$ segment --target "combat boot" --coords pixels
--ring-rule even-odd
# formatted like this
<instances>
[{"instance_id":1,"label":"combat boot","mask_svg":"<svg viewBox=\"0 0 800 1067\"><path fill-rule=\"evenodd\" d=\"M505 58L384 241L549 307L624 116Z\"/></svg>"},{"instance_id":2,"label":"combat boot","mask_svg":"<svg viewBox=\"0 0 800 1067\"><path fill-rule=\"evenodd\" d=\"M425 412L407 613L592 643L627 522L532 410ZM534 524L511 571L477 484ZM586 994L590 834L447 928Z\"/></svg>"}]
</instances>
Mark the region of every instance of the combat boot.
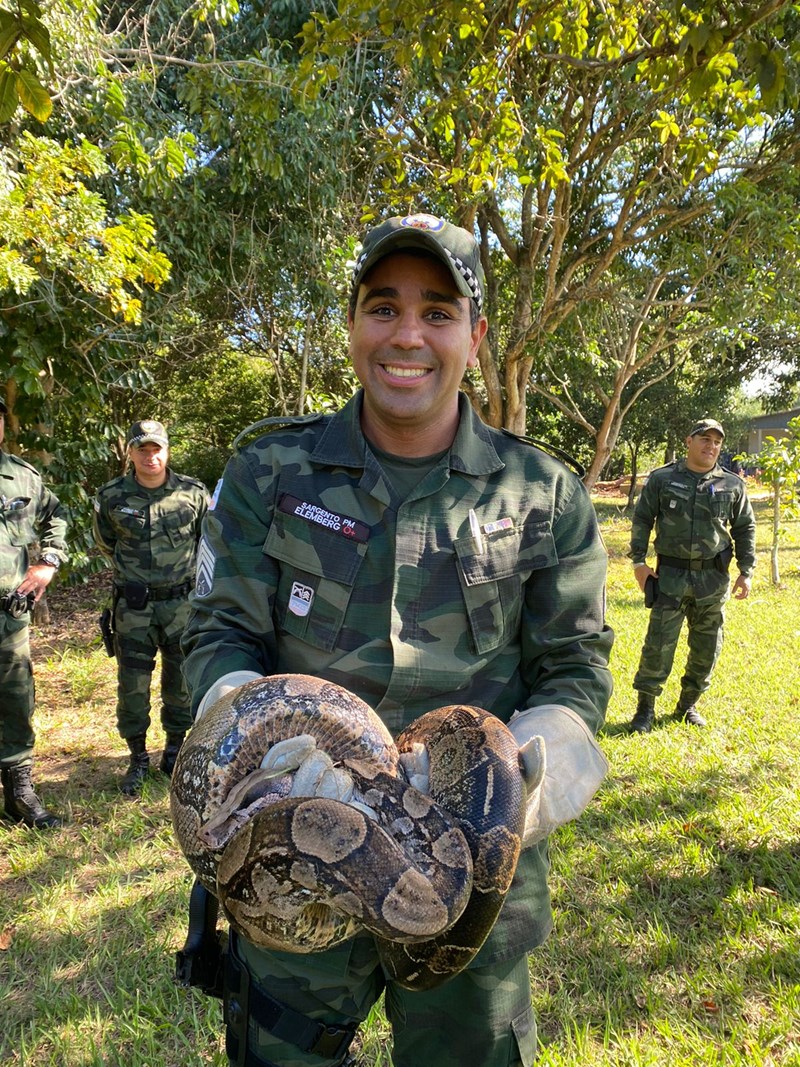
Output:
<instances>
[{"instance_id":1,"label":"combat boot","mask_svg":"<svg viewBox=\"0 0 800 1067\"><path fill-rule=\"evenodd\" d=\"M167 733L166 738L166 743L162 754L162 758L160 764L160 770L168 776L171 777L175 765L176 759L184 741L185 733Z\"/></svg>"},{"instance_id":2,"label":"combat boot","mask_svg":"<svg viewBox=\"0 0 800 1067\"><path fill-rule=\"evenodd\" d=\"M126 773L121 780L119 788L123 794L130 796L138 795L142 791L143 784L149 773L150 763L146 747L146 735L142 734L128 738L127 742L131 755L129 765Z\"/></svg>"},{"instance_id":3,"label":"combat boot","mask_svg":"<svg viewBox=\"0 0 800 1067\"><path fill-rule=\"evenodd\" d=\"M33 828L57 828L63 825L63 820L45 809L35 791L32 781L32 768L30 764L1 769L0 774L4 794L5 812L6 818Z\"/></svg>"},{"instance_id":4,"label":"combat boot","mask_svg":"<svg viewBox=\"0 0 800 1067\"><path fill-rule=\"evenodd\" d=\"M700 727L704 727L708 724L705 719L698 711L695 703L689 698L679 700L675 713L676 718L693 726Z\"/></svg>"},{"instance_id":5,"label":"combat boot","mask_svg":"<svg viewBox=\"0 0 800 1067\"><path fill-rule=\"evenodd\" d=\"M630 724L630 728L632 732L645 733L651 732L654 723L655 703L655 696L639 691L638 696L637 710Z\"/></svg>"}]
</instances>

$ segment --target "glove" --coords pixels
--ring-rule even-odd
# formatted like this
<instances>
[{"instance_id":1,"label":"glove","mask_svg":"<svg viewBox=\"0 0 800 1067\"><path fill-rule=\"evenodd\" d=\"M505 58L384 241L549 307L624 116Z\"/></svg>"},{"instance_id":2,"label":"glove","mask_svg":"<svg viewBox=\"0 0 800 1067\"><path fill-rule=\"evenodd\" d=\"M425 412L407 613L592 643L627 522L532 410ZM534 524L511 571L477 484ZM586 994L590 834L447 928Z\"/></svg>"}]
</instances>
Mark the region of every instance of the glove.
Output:
<instances>
[{"instance_id":1,"label":"glove","mask_svg":"<svg viewBox=\"0 0 800 1067\"><path fill-rule=\"evenodd\" d=\"M194 721L198 721L213 704L233 690L251 681L264 677L257 672L245 670L238 670L224 675L213 684L207 691L198 706Z\"/></svg>"},{"instance_id":2,"label":"glove","mask_svg":"<svg viewBox=\"0 0 800 1067\"><path fill-rule=\"evenodd\" d=\"M543 839L560 826L574 819L583 811L597 791L608 770L608 762L582 719L570 709L557 704L548 704L515 713L508 725L520 749L521 768L528 792L523 848Z\"/></svg>"},{"instance_id":3,"label":"glove","mask_svg":"<svg viewBox=\"0 0 800 1067\"><path fill-rule=\"evenodd\" d=\"M409 751L400 754L399 760L409 784L425 795L429 793L430 761L425 745L419 742L415 742Z\"/></svg>"}]
</instances>

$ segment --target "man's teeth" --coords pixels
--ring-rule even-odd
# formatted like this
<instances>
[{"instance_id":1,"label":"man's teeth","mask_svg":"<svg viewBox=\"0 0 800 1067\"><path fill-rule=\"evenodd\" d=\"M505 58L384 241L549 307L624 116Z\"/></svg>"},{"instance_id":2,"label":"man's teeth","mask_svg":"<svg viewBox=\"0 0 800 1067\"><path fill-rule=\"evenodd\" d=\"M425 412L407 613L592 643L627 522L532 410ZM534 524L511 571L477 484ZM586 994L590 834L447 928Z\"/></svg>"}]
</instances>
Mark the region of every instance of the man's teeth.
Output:
<instances>
[{"instance_id":1,"label":"man's teeth","mask_svg":"<svg viewBox=\"0 0 800 1067\"><path fill-rule=\"evenodd\" d=\"M385 365L384 369L390 374L394 376L407 377L421 377L427 374L427 370L423 368L412 368L396 366Z\"/></svg>"}]
</instances>

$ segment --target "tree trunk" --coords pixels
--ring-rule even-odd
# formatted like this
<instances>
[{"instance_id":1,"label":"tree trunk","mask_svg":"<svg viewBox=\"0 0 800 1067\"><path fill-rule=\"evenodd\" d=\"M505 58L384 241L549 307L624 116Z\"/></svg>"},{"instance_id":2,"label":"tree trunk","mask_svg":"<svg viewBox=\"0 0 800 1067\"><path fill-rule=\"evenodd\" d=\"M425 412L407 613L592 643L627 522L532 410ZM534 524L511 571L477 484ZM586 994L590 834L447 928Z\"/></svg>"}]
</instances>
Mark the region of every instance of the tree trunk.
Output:
<instances>
[{"instance_id":1,"label":"tree trunk","mask_svg":"<svg viewBox=\"0 0 800 1067\"><path fill-rule=\"evenodd\" d=\"M636 496L636 485L638 477L638 447L631 447L631 478L627 501L627 508L632 509L634 505Z\"/></svg>"},{"instance_id":2,"label":"tree trunk","mask_svg":"<svg viewBox=\"0 0 800 1067\"><path fill-rule=\"evenodd\" d=\"M773 504L772 527L773 536L771 554L771 577L772 583L776 585L780 584L780 580L778 550L780 527L780 482L776 480L773 484Z\"/></svg>"}]
</instances>

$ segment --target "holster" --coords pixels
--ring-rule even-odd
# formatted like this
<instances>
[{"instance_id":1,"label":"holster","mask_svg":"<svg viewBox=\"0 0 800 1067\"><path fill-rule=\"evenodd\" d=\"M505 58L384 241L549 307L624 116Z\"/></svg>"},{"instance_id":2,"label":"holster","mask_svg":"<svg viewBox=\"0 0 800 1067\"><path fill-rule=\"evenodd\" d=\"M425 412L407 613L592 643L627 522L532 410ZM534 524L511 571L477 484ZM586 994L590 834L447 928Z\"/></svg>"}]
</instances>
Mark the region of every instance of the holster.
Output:
<instances>
[{"instance_id":1,"label":"holster","mask_svg":"<svg viewBox=\"0 0 800 1067\"><path fill-rule=\"evenodd\" d=\"M181 986L198 988L205 994L220 998L223 994L224 949L227 939L223 933L217 930L218 900L196 879L191 891L189 906L189 926L184 947L176 953L175 981Z\"/></svg>"},{"instance_id":2,"label":"holster","mask_svg":"<svg viewBox=\"0 0 800 1067\"><path fill-rule=\"evenodd\" d=\"M330 1024L310 1018L275 999L262 987L252 980L246 967L239 957L236 949L237 935L231 928L229 946L225 956L223 1014L226 1025L226 1049L230 1063L240 1067L278 1067L260 1057L248 1044L249 1021L303 1052L333 1060L342 1067L351 1062L347 1052L356 1032L357 1024L348 1025Z\"/></svg>"},{"instance_id":3,"label":"holster","mask_svg":"<svg viewBox=\"0 0 800 1067\"><path fill-rule=\"evenodd\" d=\"M658 577L654 575L648 575L645 582L644 589L644 601L646 609L651 609L654 605L658 596Z\"/></svg>"},{"instance_id":4,"label":"holster","mask_svg":"<svg viewBox=\"0 0 800 1067\"><path fill-rule=\"evenodd\" d=\"M99 625L104 647L108 656L115 657L114 636L113 622L114 614L112 608L106 606L99 619Z\"/></svg>"}]
</instances>

